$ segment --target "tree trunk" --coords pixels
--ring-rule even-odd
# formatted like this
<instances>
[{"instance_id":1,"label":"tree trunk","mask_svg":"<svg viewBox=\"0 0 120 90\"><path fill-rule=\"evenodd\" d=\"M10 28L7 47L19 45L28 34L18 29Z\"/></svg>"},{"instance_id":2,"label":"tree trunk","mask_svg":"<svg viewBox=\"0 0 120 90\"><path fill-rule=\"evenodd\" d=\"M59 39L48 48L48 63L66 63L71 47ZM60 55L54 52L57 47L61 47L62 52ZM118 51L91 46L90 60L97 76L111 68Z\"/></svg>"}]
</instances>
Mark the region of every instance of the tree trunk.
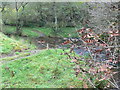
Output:
<instances>
[{"instance_id":1,"label":"tree trunk","mask_svg":"<svg viewBox=\"0 0 120 90\"><path fill-rule=\"evenodd\" d=\"M23 35L22 34L21 28L23 25L23 17L20 21L19 14L19 12L18 12L20 8L22 5L22 11L21 16L23 16L23 14L25 7L28 3L21 2L21 6L19 6L18 8L18 2L15 3L16 9L16 34L19 36Z\"/></svg>"},{"instance_id":2,"label":"tree trunk","mask_svg":"<svg viewBox=\"0 0 120 90\"><path fill-rule=\"evenodd\" d=\"M56 7L54 8L55 10L55 28L56 32L58 28L57 25L58 21L57 18Z\"/></svg>"},{"instance_id":3,"label":"tree trunk","mask_svg":"<svg viewBox=\"0 0 120 90\"><path fill-rule=\"evenodd\" d=\"M1 1L0 5L1 3L2 10L0 12L0 32L2 32L3 26L2 16L2 12L3 12L5 7Z\"/></svg>"},{"instance_id":4,"label":"tree trunk","mask_svg":"<svg viewBox=\"0 0 120 90\"><path fill-rule=\"evenodd\" d=\"M54 17L55 15L54 20L55 18L54 22L55 20L54 25L55 23L54 32L56 36L58 29L58 25L57 27L58 23L57 16L56 5L55 6L56 3L54 1Z\"/></svg>"},{"instance_id":5,"label":"tree trunk","mask_svg":"<svg viewBox=\"0 0 120 90\"><path fill-rule=\"evenodd\" d=\"M0 12L0 32L2 32L2 12Z\"/></svg>"},{"instance_id":6,"label":"tree trunk","mask_svg":"<svg viewBox=\"0 0 120 90\"><path fill-rule=\"evenodd\" d=\"M18 3L17 2L15 3L16 9L16 35L20 36L22 34L20 30L20 25L19 24L20 22L18 9Z\"/></svg>"}]
</instances>

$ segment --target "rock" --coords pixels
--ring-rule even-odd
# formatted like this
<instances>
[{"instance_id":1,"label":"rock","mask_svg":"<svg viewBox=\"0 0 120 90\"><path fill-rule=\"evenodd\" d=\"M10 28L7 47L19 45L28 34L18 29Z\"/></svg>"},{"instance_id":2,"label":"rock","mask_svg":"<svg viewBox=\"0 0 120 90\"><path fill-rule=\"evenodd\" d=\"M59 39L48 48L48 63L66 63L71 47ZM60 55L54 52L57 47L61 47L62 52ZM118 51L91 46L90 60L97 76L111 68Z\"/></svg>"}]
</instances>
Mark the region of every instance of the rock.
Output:
<instances>
[{"instance_id":1,"label":"rock","mask_svg":"<svg viewBox=\"0 0 120 90\"><path fill-rule=\"evenodd\" d=\"M89 53L85 48L79 47L75 48L73 50L76 54L81 55L89 56Z\"/></svg>"}]
</instances>

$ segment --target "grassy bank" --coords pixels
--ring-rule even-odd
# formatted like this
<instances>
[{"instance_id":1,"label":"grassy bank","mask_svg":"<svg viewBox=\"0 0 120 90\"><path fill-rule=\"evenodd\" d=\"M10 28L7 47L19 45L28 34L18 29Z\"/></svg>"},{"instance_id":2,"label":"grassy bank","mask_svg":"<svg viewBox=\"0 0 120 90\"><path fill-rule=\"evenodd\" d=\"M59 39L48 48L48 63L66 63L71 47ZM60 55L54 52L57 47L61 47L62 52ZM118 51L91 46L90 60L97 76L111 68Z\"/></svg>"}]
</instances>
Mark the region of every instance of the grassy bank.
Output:
<instances>
[{"instance_id":1,"label":"grassy bank","mask_svg":"<svg viewBox=\"0 0 120 90\"><path fill-rule=\"evenodd\" d=\"M70 59L69 60L67 55L61 55L61 53L64 53L70 51L68 50L63 51L62 49L58 49L40 50L40 52L29 52L29 50L34 49L34 46L31 46L31 44L25 44L25 41L23 41L23 42L19 40L17 41L14 39L8 37L1 33L0 34L0 55L5 54L8 56L9 57L7 57L0 59L0 61L5 62L1 65L2 67L2 87L5 88L68 88L72 87L77 88L81 88L86 87L85 84L87 84L87 87L91 87L90 83L88 81L87 83L87 78L81 73L80 72L77 78L75 69L77 66L73 60L74 60L73 58L72 63ZM85 66L86 62L84 61L79 61L81 60L77 61L81 67L82 68L89 68L86 64ZM91 76L91 81L95 83L97 86L101 84L101 82L95 80L97 76ZM10 56L8 55L12 52L14 52L14 55ZM75 53L71 53L72 57L74 54ZM86 75L89 77L89 74ZM80 57L82 56L77 56ZM102 83L105 85L103 82Z\"/></svg>"},{"instance_id":2,"label":"grassy bank","mask_svg":"<svg viewBox=\"0 0 120 90\"><path fill-rule=\"evenodd\" d=\"M52 36L56 34L54 33L53 32L52 28L42 27L22 27L21 31L22 29L22 34L32 38L35 38L40 36L40 34L41 33L45 34L46 36L50 36L48 35ZM73 27L66 27L64 28L60 28L59 33L58 31L58 36L67 37L69 37L68 33L69 35L70 33L73 37L77 36L75 32L75 28ZM6 24L3 28L3 32L7 34L14 34L16 30L16 27L14 26L6 26ZM41 32L39 33L37 32Z\"/></svg>"},{"instance_id":3,"label":"grassy bank","mask_svg":"<svg viewBox=\"0 0 120 90\"><path fill-rule=\"evenodd\" d=\"M70 63L70 60L66 58L68 57L64 55L60 55L63 51L59 49L56 50L52 49L50 50L44 50L36 55L29 57L25 58L15 61L5 64L2 65L2 86L6 88L61 88L78 87L82 87L83 83L83 81L79 80L78 79L75 75L75 73L73 69L74 63Z\"/></svg>"},{"instance_id":4,"label":"grassy bank","mask_svg":"<svg viewBox=\"0 0 120 90\"><path fill-rule=\"evenodd\" d=\"M22 39L18 41L12 38L10 38L6 36L2 33L0 33L0 54L8 54L14 52L24 51L28 49L34 49L35 47L35 46L28 43Z\"/></svg>"}]
</instances>

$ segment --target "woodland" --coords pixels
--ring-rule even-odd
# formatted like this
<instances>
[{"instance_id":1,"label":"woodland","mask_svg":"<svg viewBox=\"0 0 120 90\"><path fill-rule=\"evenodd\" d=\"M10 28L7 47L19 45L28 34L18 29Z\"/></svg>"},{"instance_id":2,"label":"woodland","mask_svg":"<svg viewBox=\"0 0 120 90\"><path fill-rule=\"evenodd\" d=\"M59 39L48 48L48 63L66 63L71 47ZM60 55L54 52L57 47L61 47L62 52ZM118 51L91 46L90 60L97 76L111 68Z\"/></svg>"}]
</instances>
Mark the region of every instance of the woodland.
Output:
<instances>
[{"instance_id":1,"label":"woodland","mask_svg":"<svg viewBox=\"0 0 120 90\"><path fill-rule=\"evenodd\" d=\"M119 2L0 2L0 71L0 87L4 89L5 88L86 88L107 89L113 89L120 90L120 71L119 73L120 67L120 47L119 43L120 39L119 20L120 15L119 14Z\"/></svg>"}]
</instances>

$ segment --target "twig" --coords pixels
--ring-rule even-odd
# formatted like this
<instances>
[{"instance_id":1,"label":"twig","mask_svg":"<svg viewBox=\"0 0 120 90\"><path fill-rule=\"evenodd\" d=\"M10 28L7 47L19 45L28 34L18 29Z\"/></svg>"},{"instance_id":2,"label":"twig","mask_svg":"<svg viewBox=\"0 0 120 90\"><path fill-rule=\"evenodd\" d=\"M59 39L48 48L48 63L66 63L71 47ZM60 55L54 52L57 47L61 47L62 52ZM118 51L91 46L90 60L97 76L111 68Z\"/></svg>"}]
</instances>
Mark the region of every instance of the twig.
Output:
<instances>
[{"instance_id":1,"label":"twig","mask_svg":"<svg viewBox=\"0 0 120 90\"><path fill-rule=\"evenodd\" d=\"M90 79L86 76L85 72L82 71L82 72L87 79L94 88L97 88L95 86Z\"/></svg>"},{"instance_id":2,"label":"twig","mask_svg":"<svg viewBox=\"0 0 120 90\"><path fill-rule=\"evenodd\" d=\"M108 81L116 88L118 88L114 83L109 80Z\"/></svg>"},{"instance_id":3,"label":"twig","mask_svg":"<svg viewBox=\"0 0 120 90\"><path fill-rule=\"evenodd\" d=\"M104 48L120 48L120 45L116 46L108 46Z\"/></svg>"},{"instance_id":4,"label":"twig","mask_svg":"<svg viewBox=\"0 0 120 90\"><path fill-rule=\"evenodd\" d=\"M114 79L112 74L110 74L112 78L118 89L120 89L115 80L116 79Z\"/></svg>"}]
</instances>

